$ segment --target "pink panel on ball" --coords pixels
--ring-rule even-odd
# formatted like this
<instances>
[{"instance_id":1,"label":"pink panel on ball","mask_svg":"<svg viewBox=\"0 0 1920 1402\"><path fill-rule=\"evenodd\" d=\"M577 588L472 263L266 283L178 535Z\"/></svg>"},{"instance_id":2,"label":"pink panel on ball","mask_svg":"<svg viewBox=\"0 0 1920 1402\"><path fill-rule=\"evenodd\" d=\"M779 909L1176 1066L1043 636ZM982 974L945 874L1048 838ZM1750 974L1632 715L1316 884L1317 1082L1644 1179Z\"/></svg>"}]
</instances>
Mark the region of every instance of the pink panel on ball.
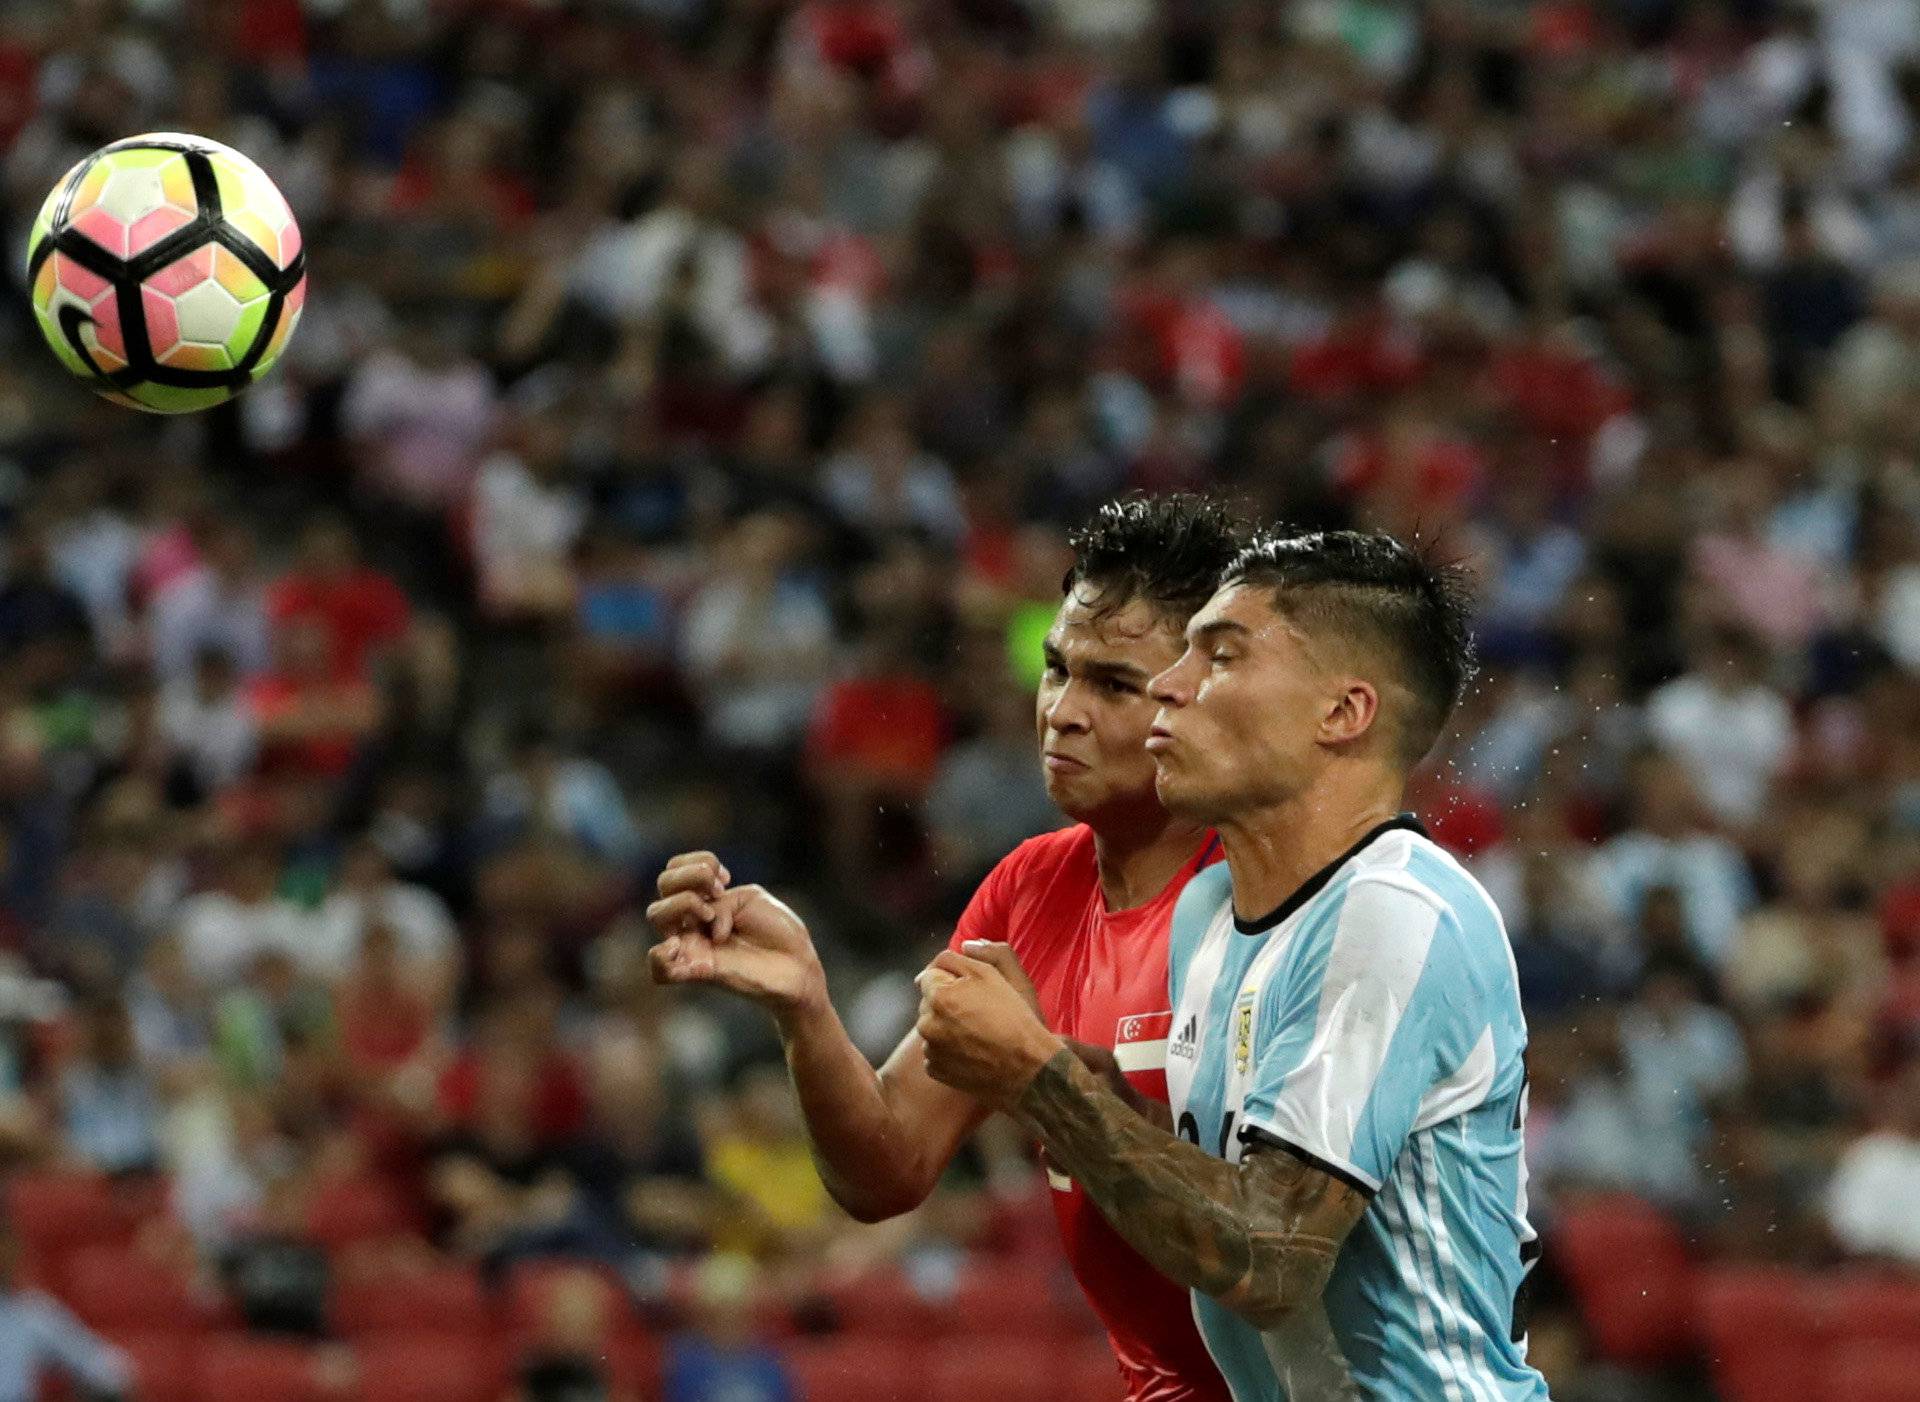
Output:
<instances>
[{"instance_id":1,"label":"pink panel on ball","mask_svg":"<svg viewBox=\"0 0 1920 1402\"><path fill-rule=\"evenodd\" d=\"M116 257L125 258L129 256L128 231L107 209L97 206L87 210L73 220L73 228Z\"/></svg>"},{"instance_id":2,"label":"pink panel on ball","mask_svg":"<svg viewBox=\"0 0 1920 1402\"><path fill-rule=\"evenodd\" d=\"M103 368L109 370L121 368L128 362L117 299L109 296L101 299L92 309L94 340L97 344L97 356Z\"/></svg>"},{"instance_id":3,"label":"pink panel on ball","mask_svg":"<svg viewBox=\"0 0 1920 1402\"><path fill-rule=\"evenodd\" d=\"M56 254L53 258L59 285L71 294L85 302L91 303L109 288L106 280L69 258Z\"/></svg>"},{"instance_id":4,"label":"pink panel on ball","mask_svg":"<svg viewBox=\"0 0 1920 1402\"><path fill-rule=\"evenodd\" d=\"M164 206L145 215L132 226L129 246L132 254L138 254L150 248L164 238L190 223L192 218L187 212L170 206Z\"/></svg>"},{"instance_id":5,"label":"pink panel on ball","mask_svg":"<svg viewBox=\"0 0 1920 1402\"><path fill-rule=\"evenodd\" d=\"M263 360L270 363L278 357L297 325L307 293L308 279L304 277L287 295L279 321L264 353Z\"/></svg>"},{"instance_id":6,"label":"pink panel on ball","mask_svg":"<svg viewBox=\"0 0 1920 1402\"><path fill-rule=\"evenodd\" d=\"M174 261L148 279L145 286L166 296L180 296L213 276L214 245L205 245L186 257Z\"/></svg>"},{"instance_id":7,"label":"pink panel on ball","mask_svg":"<svg viewBox=\"0 0 1920 1402\"><path fill-rule=\"evenodd\" d=\"M290 219L280 230L279 239L282 267L289 265L298 255L303 245L298 224Z\"/></svg>"},{"instance_id":8,"label":"pink panel on ball","mask_svg":"<svg viewBox=\"0 0 1920 1402\"><path fill-rule=\"evenodd\" d=\"M180 341L177 315L172 301L149 288L143 289L144 316L153 352L156 357L163 356Z\"/></svg>"}]
</instances>

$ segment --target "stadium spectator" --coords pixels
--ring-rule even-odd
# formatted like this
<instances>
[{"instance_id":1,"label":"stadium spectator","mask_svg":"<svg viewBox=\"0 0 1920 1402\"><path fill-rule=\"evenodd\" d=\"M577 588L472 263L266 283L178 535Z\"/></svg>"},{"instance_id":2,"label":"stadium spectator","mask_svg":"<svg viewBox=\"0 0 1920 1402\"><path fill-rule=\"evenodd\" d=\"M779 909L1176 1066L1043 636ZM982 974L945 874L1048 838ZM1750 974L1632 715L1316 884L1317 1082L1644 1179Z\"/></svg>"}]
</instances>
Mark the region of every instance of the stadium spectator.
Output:
<instances>
[{"instance_id":1,"label":"stadium spectator","mask_svg":"<svg viewBox=\"0 0 1920 1402\"><path fill-rule=\"evenodd\" d=\"M410 620L410 602L391 578L363 563L351 524L338 516L324 516L310 522L302 533L293 567L275 581L268 593L268 612L278 630L311 618L323 625L327 636L330 665L343 679L366 680L375 664L404 637Z\"/></svg>"},{"instance_id":2,"label":"stadium spectator","mask_svg":"<svg viewBox=\"0 0 1920 1402\"><path fill-rule=\"evenodd\" d=\"M132 1397L133 1372L125 1355L93 1334L60 1304L40 1291L24 1287L19 1279L21 1244L11 1223L0 1223L0 1398L7 1402L36 1402L47 1375L55 1374L110 1401Z\"/></svg>"},{"instance_id":3,"label":"stadium spectator","mask_svg":"<svg viewBox=\"0 0 1920 1402\"><path fill-rule=\"evenodd\" d=\"M508 1402L632 1402L631 1398L615 1389L606 1364L611 1324L610 1293L604 1279L585 1271L574 1271L561 1278L548 1293L546 1308L539 1322L539 1333L517 1368L516 1388L508 1394Z\"/></svg>"},{"instance_id":4,"label":"stadium spectator","mask_svg":"<svg viewBox=\"0 0 1920 1402\"><path fill-rule=\"evenodd\" d=\"M227 522L212 527L198 546L200 561L175 575L152 598L148 628L155 671L163 682L188 679L203 653L218 650L241 676L251 677L268 667L271 652L270 625L266 609L266 582L259 566L257 541L252 529L242 522Z\"/></svg>"},{"instance_id":5,"label":"stadium spectator","mask_svg":"<svg viewBox=\"0 0 1920 1402\"><path fill-rule=\"evenodd\" d=\"M81 1011L81 1045L62 1073L59 1088L60 1130L68 1150L83 1162L109 1174L126 1175L155 1172L160 1164L161 1101L149 1069L140 1059L132 1022L123 1003L106 997Z\"/></svg>"},{"instance_id":6,"label":"stadium spectator","mask_svg":"<svg viewBox=\"0 0 1920 1402\"><path fill-rule=\"evenodd\" d=\"M711 737L722 745L749 752L780 754L796 743L810 715L830 654L834 626L819 584L798 569L803 527L792 517L762 513L741 519L716 549L723 568L690 599L682 628L681 651Z\"/></svg>"},{"instance_id":7,"label":"stadium spectator","mask_svg":"<svg viewBox=\"0 0 1920 1402\"><path fill-rule=\"evenodd\" d=\"M699 1331L676 1338L665 1369L665 1402L720 1402L724 1399L757 1402L793 1402L797 1392L777 1354L754 1339L752 1309L759 1286L755 1265L744 1257L723 1254L710 1257L700 1268L697 1289Z\"/></svg>"}]
</instances>

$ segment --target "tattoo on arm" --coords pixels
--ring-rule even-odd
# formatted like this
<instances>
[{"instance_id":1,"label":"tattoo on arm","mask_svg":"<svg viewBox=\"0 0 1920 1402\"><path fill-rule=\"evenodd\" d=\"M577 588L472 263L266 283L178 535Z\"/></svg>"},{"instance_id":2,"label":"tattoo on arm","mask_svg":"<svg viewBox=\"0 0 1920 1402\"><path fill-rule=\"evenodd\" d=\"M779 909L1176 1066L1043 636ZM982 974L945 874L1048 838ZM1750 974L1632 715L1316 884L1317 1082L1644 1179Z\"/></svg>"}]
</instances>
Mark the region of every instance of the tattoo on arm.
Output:
<instances>
[{"instance_id":1,"label":"tattoo on arm","mask_svg":"<svg viewBox=\"0 0 1920 1402\"><path fill-rule=\"evenodd\" d=\"M1366 1199L1356 1189L1283 1151L1258 1152L1233 1165L1148 1123L1066 1049L1047 1064L1025 1092L1018 1110L1037 1132L1050 1158L1082 1185L1113 1227L1162 1273L1217 1300L1264 1330L1274 1328L1301 1304L1319 1297L1345 1236L1366 1209Z\"/></svg>"},{"instance_id":2,"label":"tattoo on arm","mask_svg":"<svg viewBox=\"0 0 1920 1402\"><path fill-rule=\"evenodd\" d=\"M1087 1067L1129 1107L1160 1129L1170 1134L1174 1129L1169 1108L1165 1103L1141 1094L1128 1082L1115 1053L1110 1049L1068 1038L1067 1046Z\"/></svg>"}]
</instances>

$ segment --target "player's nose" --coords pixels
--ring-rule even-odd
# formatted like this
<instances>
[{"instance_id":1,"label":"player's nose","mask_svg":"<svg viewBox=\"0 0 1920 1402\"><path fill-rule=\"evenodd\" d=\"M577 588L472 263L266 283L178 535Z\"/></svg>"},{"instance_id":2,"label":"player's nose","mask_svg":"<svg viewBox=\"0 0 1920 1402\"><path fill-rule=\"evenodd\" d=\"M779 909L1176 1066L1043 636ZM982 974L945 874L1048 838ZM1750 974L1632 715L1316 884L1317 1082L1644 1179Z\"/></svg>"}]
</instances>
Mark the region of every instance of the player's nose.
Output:
<instances>
[{"instance_id":1,"label":"player's nose","mask_svg":"<svg viewBox=\"0 0 1920 1402\"><path fill-rule=\"evenodd\" d=\"M1148 685L1149 696L1164 708L1179 708L1189 704L1192 698L1192 687L1187 678L1186 662L1188 657L1184 654L1182 658L1151 679Z\"/></svg>"},{"instance_id":2,"label":"player's nose","mask_svg":"<svg viewBox=\"0 0 1920 1402\"><path fill-rule=\"evenodd\" d=\"M1071 681L1059 688L1045 710L1044 717L1047 730L1058 733L1079 733L1089 729L1090 721L1080 688Z\"/></svg>"}]
</instances>

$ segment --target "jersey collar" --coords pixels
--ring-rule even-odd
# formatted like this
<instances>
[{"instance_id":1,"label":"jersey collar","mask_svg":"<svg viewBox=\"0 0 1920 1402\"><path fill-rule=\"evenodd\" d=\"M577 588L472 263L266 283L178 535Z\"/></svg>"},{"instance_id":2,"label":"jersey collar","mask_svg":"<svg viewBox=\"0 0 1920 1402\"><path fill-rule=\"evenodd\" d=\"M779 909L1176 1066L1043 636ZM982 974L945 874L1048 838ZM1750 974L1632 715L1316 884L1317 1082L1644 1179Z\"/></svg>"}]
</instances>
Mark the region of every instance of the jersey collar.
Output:
<instances>
[{"instance_id":1,"label":"jersey collar","mask_svg":"<svg viewBox=\"0 0 1920 1402\"><path fill-rule=\"evenodd\" d=\"M1264 917L1252 920L1244 920L1236 913L1233 921L1238 932L1250 935L1266 933L1276 927L1321 891L1344 865L1381 836L1394 831L1412 831L1424 837L1428 835L1422 823L1412 813L1402 813L1375 826L1356 841L1352 846L1305 881L1281 905Z\"/></svg>"}]
</instances>

